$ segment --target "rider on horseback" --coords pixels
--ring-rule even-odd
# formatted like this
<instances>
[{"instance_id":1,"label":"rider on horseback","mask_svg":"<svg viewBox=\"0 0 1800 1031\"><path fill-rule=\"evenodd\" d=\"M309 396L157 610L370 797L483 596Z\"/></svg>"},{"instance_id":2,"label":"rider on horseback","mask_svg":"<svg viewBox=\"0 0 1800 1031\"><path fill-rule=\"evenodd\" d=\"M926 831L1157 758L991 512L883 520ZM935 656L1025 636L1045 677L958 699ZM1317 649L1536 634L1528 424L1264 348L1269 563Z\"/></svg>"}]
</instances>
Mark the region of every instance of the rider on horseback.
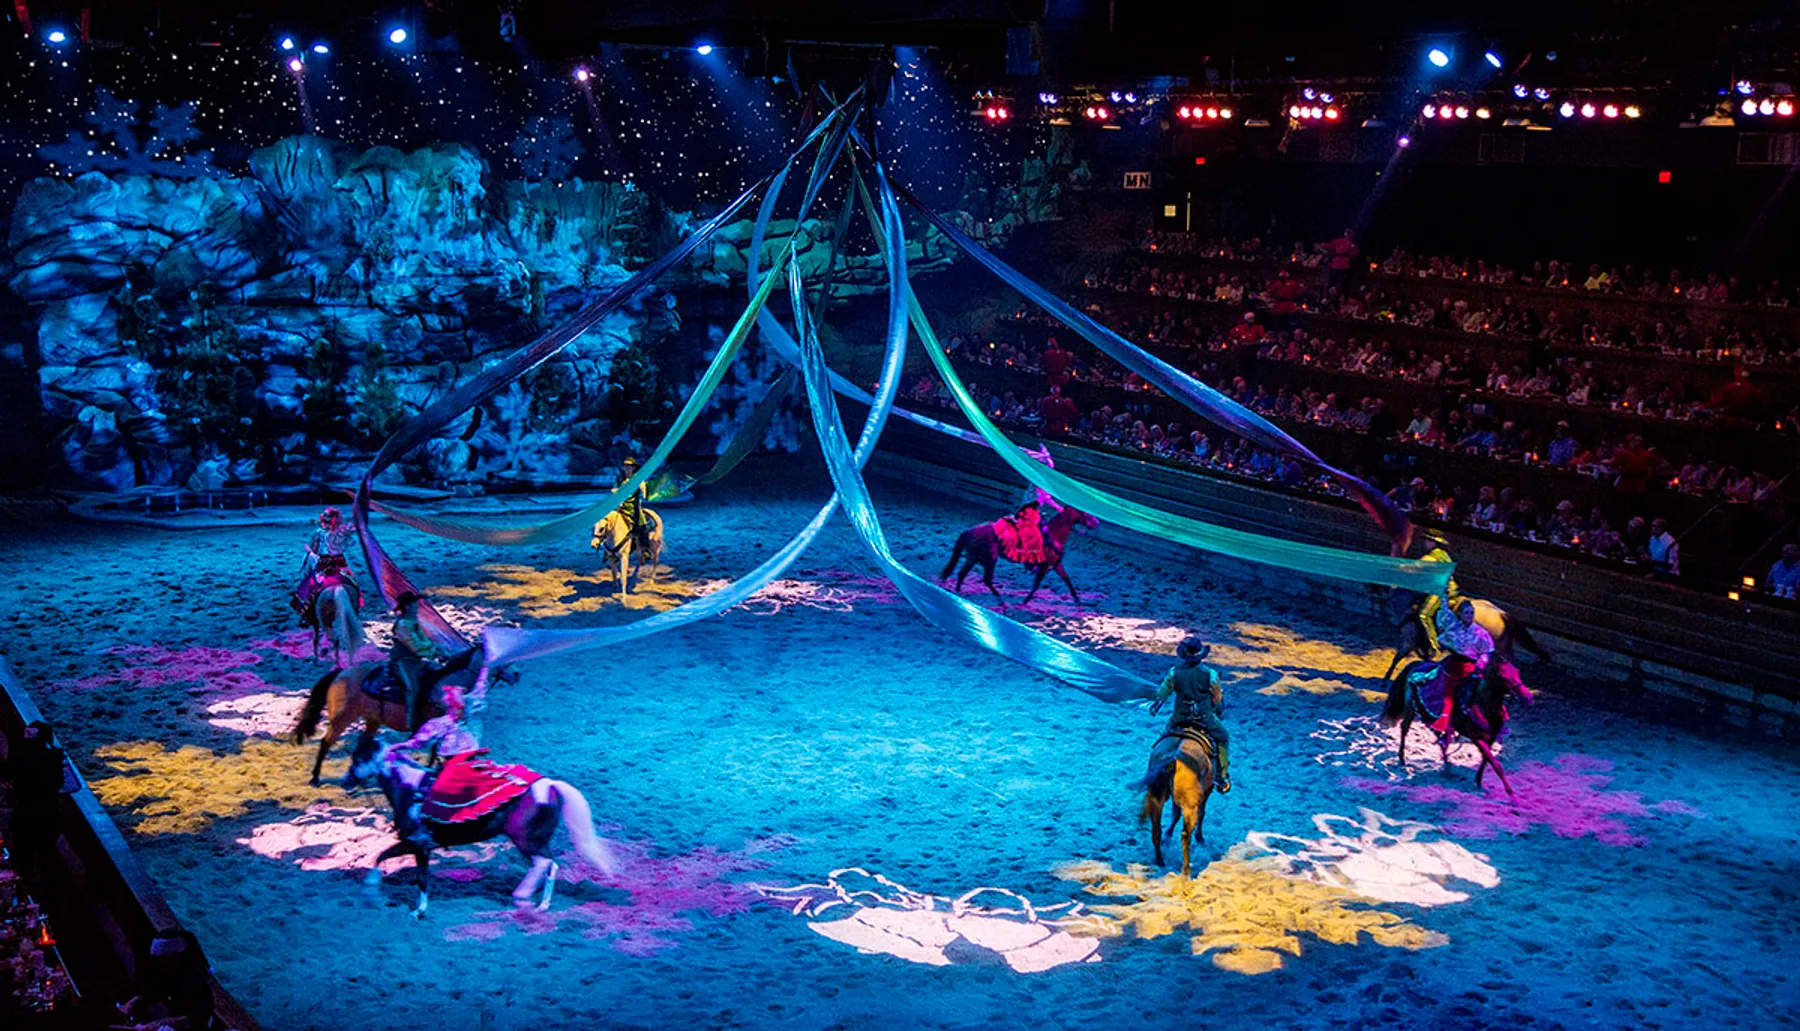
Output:
<instances>
[{"instance_id":1,"label":"rider on horseback","mask_svg":"<svg viewBox=\"0 0 1800 1031\"><path fill-rule=\"evenodd\" d=\"M1439 610L1437 614L1438 641L1449 652L1439 665L1437 677L1442 699L1442 712L1431 725L1434 731L1443 734L1451 732L1454 712L1465 705L1465 694L1485 670L1495 646L1491 635L1475 621L1474 604L1466 599L1460 599L1453 610Z\"/></svg>"},{"instance_id":2,"label":"rider on horseback","mask_svg":"<svg viewBox=\"0 0 1800 1031\"><path fill-rule=\"evenodd\" d=\"M422 685L422 676L431 662L443 658L443 652L421 627L418 618L418 605L421 599L415 591L405 591L396 600L397 617L393 629L393 642L389 657L389 671L405 688L409 728L418 729L424 724L431 693Z\"/></svg>"},{"instance_id":3,"label":"rider on horseback","mask_svg":"<svg viewBox=\"0 0 1800 1031\"><path fill-rule=\"evenodd\" d=\"M649 537L649 526L644 514L644 506L646 499L646 490L644 485L640 484L617 509L626 521L630 535L638 548L648 549L651 544ZM622 480L620 486L636 472L639 464L635 456L628 456L622 460Z\"/></svg>"},{"instance_id":4,"label":"rider on horseback","mask_svg":"<svg viewBox=\"0 0 1800 1031\"><path fill-rule=\"evenodd\" d=\"M318 525L306 547L300 582L294 593L293 604L307 623L313 620L313 603L320 591L334 580L349 588L360 604L360 594L348 565L344 547L355 535L355 528L344 523L338 509L329 506L321 514Z\"/></svg>"},{"instance_id":5,"label":"rider on horseback","mask_svg":"<svg viewBox=\"0 0 1800 1031\"><path fill-rule=\"evenodd\" d=\"M1040 519L1041 515L1039 501L1033 500L1024 504L1014 516L1001 518L994 523L994 528L1001 542L1004 555L1013 561L1029 565L1044 563L1048 559Z\"/></svg>"},{"instance_id":6,"label":"rider on horseback","mask_svg":"<svg viewBox=\"0 0 1800 1031\"><path fill-rule=\"evenodd\" d=\"M1178 646L1177 655L1182 661L1165 676L1150 710L1155 714L1172 692L1177 701L1163 733L1172 735L1185 727L1202 729L1213 743L1217 762L1217 787L1222 794L1231 791L1229 768L1230 735L1221 718L1223 698L1222 688L1218 673L1201 661L1210 653L1210 647L1197 636L1190 636Z\"/></svg>"},{"instance_id":7,"label":"rider on horseback","mask_svg":"<svg viewBox=\"0 0 1800 1031\"><path fill-rule=\"evenodd\" d=\"M395 746L398 751L429 750L430 756L440 764L436 777L417 802L417 816L443 823L460 823L484 816L529 790L543 776L523 766L503 765L484 758L488 749L482 748L468 715L470 706L459 689L448 684L444 691L445 713L422 724L411 738ZM484 666L471 693L471 700L484 692L489 670Z\"/></svg>"},{"instance_id":8,"label":"rider on horseback","mask_svg":"<svg viewBox=\"0 0 1800 1031\"><path fill-rule=\"evenodd\" d=\"M1452 577L1447 582L1445 595L1425 595L1419 603L1418 617L1433 655L1441 645L1438 634L1440 615L1446 611L1455 612L1464 599L1455 581ZM1421 535L1431 545L1420 561L1453 562L1447 549L1448 540L1443 533L1435 529L1425 529Z\"/></svg>"}]
</instances>

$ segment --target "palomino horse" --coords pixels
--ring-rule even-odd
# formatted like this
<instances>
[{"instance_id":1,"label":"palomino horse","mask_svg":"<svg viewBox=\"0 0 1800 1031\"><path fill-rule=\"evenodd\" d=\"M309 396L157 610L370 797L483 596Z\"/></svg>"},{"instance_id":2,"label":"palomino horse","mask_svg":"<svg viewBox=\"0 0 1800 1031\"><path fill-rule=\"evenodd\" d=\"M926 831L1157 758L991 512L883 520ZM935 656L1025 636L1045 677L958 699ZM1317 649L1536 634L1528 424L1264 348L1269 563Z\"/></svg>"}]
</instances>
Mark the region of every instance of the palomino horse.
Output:
<instances>
[{"instance_id":1,"label":"palomino horse","mask_svg":"<svg viewBox=\"0 0 1800 1031\"><path fill-rule=\"evenodd\" d=\"M334 665L341 666L354 660L365 642L364 630L357 612L356 601L350 588L340 581L334 580L321 589L312 601L312 622L313 654L316 659L320 657L321 633L330 641Z\"/></svg>"},{"instance_id":2,"label":"palomino horse","mask_svg":"<svg viewBox=\"0 0 1800 1031\"><path fill-rule=\"evenodd\" d=\"M319 785L324 760L348 727L360 719L365 725L365 738L385 726L408 733L408 712L403 698L389 699L374 697L364 690L364 684L373 675L384 670L386 662L361 663L326 674L312 688L293 733L294 743L303 745L317 731L322 715L327 723L312 768L310 784ZM429 708L434 714L442 711L435 701L437 685L452 683L465 687L473 683L479 664L475 659L481 654L479 649L470 649L451 657L441 668L422 673L422 689L433 693L433 701Z\"/></svg>"},{"instance_id":3,"label":"palomino horse","mask_svg":"<svg viewBox=\"0 0 1800 1031\"><path fill-rule=\"evenodd\" d=\"M663 521L655 511L645 506L642 510L646 528L643 540L631 533L625 516L615 509L594 525L590 546L596 549L604 548L604 561L607 566L616 569L618 592L621 596L629 594L629 578L632 555L636 556L640 568L648 568L648 582L654 585L658 563L664 546Z\"/></svg>"},{"instance_id":4,"label":"palomino horse","mask_svg":"<svg viewBox=\"0 0 1800 1031\"><path fill-rule=\"evenodd\" d=\"M1215 783L1215 767L1210 742L1203 742L1197 734L1178 730L1163 735L1152 748L1146 775L1135 784L1146 792L1139 820L1149 820L1156 864L1163 865L1161 818L1164 805L1173 799L1176 811L1171 813L1169 834L1174 834L1177 812L1183 825L1182 848L1182 876L1191 875L1191 843L1203 840L1203 824L1206 805Z\"/></svg>"},{"instance_id":5,"label":"palomino horse","mask_svg":"<svg viewBox=\"0 0 1800 1031\"><path fill-rule=\"evenodd\" d=\"M1515 693L1529 705L1535 697L1523 683L1515 666L1497 652L1489 661L1481 680L1464 705L1457 705L1452 698L1427 699L1424 692L1436 686L1439 663L1420 660L1408 664L1390 683L1382 717L1390 723L1400 721L1399 757L1402 770L1406 769L1406 736L1413 721L1434 721L1442 712L1442 706L1452 705L1451 732L1438 735L1441 759L1447 769L1449 749L1458 734L1472 742L1483 756L1476 773L1476 787L1480 787L1485 768L1493 767L1510 797L1514 794L1505 772L1491 750L1503 733L1509 716L1507 702Z\"/></svg>"},{"instance_id":6,"label":"palomino horse","mask_svg":"<svg viewBox=\"0 0 1800 1031\"><path fill-rule=\"evenodd\" d=\"M542 884L543 896L537 907L540 911L549 908L557 867L548 850L559 824L567 824L575 850L581 859L609 875L618 872L618 862L606 844L595 834L590 804L578 790L564 781L543 778L532 782L529 791L482 817L446 824L419 818L414 807L429 790L426 768L391 753L390 748L371 735L359 739L342 786L349 792L373 782L389 800L398 841L380 854L363 881L370 889L381 885L380 865L387 859L409 854L415 857L418 891L413 917L422 919L428 906L428 870L430 850L479 843L504 833L529 860L530 868L511 894L516 904L527 904Z\"/></svg>"},{"instance_id":7,"label":"palomino horse","mask_svg":"<svg viewBox=\"0 0 1800 1031\"><path fill-rule=\"evenodd\" d=\"M1512 616L1495 604L1484 599L1469 597L1475 611L1475 622L1489 633L1494 641L1496 652L1511 662L1516 659L1515 648L1523 648L1541 661L1550 662L1551 655L1537 643L1522 620ZM1430 644L1420 614L1423 596L1403 588L1394 588L1389 597L1390 610L1398 620L1399 641L1393 661L1383 679L1389 679L1407 658L1432 659Z\"/></svg>"},{"instance_id":8,"label":"palomino horse","mask_svg":"<svg viewBox=\"0 0 1800 1031\"><path fill-rule=\"evenodd\" d=\"M1073 533L1092 529L1100 525L1097 517L1073 507L1063 507L1041 529L1047 558L1044 562L1030 565L1035 574L1032 586L1022 604L1029 604L1048 572L1054 570L1067 586L1072 600L1079 604L1078 591L1062 565L1067 543ZM965 579L976 565L982 566L984 584L1000 600L1003 611L1007 606L992 581L996 564L1003 551L999 535L991 523L983 523L963 531L956 540L950 557L938 579L948 579L961 559L967 556L956 579L955 590L960 593Z\"/></svg>"}]
</instances>

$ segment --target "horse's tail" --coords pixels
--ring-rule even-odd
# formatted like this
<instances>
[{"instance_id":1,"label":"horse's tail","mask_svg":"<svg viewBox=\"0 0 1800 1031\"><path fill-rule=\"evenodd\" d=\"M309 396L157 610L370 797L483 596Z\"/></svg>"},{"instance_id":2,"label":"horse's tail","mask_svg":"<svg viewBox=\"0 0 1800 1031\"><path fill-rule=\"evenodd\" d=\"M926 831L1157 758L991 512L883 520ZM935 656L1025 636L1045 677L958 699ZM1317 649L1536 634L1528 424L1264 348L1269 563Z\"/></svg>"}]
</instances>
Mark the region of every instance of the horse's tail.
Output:
<instances>
[{"instance_id":1,"label":"horse's tail","mask_svg":"<svg viewBox=\"0 0 1800 1031\"><path fill-rule=\"evenodd\" d=\"M300 715L293 733L293 741L297 744L304 744L315 733L324 710L331 686L343 670L335 669L322 677L312 689Z\"/></svg>"},{"instance_id":2,"label":"horse's tail","mask_svg":"<svg viewBox=\"0 0 1800 1031\"><path fill-rule=\"evenodd\" d=\"M578 855L586 862L609 875L616 874L621 869L617 858L603 840L598 837L594 829L591 809L585 797L571 785L561 781L552 781L551 789L562 809L563 820L569 830L572 842Z\"/></svg>"},{"instance_id":3,"label":"horse's tail","mask_svg":"<svg viewBox=\"0 0 1800 1031\"><path fill-rule=\"evenodd\" d=\"M1382 713L1383 720L1390 723L1397 722L1405 716L1408 702L1407 695L1409 688L1410 676L1419 662L1407 664L1398 670L1390 681Z\"/></svg>"},{"instance_id":4,"label":"horse's tail","mask_svg":"<svg viewBox=\"0 0 1800 1031\"><path fill-rule=\"evenodd\" d=\"M1507 618L1507 628L1508 634L1514 642L1528 651L1542 662L1551 662L1551 654L1536 642L1525 623L1520 619L1509 614Z\"/></svg>"},{"instance_id":5,"label":"horse's tail","mask_svg":"<svg viewBox=\"0 0 1800 1031\"><path fill-rule=\"evenodd\" d=\"M945 567L939 575L939 580L949 578L954 572L957 562L962 556L969 543L970 531L965 530L956 538L951 555Z\"/></svg>"}]
</instances>

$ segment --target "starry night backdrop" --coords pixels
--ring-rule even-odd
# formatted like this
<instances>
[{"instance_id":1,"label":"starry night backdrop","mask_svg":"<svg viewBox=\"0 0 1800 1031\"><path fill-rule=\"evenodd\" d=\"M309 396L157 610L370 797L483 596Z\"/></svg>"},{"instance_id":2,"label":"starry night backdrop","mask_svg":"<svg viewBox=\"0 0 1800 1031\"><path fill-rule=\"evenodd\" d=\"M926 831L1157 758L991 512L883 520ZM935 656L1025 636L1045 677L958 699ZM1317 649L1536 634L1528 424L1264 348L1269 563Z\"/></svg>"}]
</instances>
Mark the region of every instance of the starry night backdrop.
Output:
<instances>
[{"instance_id":1,"label":"starry night backdrop","mask_svg":"<svg viewBox=\"0 0 1800 1031\"><path fill-rule=\"evenodd\" d=\"M582 61L339 45L322 55L300 35L286 52L274 40L213 46L55 47L19 38L7 41L0 193L8 240L7 297L0 307L0 391L9 403L41 411L45 480L87 489L343 480L410 413L620 281L766 173L799 140L803 109L791 80L746 74L743 53L608 47ZM492 487L503 481L589 481L653 439L741 308L748 220L735 224L658 292L601 325L446 441L437 441L395 474L415 483ZM876 118L893 178L998 243L1013 226L1053 217L1073 151L1042 122L1018 117L999 124L976 115L975 92L993 85L967 66L940 68L932 52L901 49L890 96ZM782 366L754 343L717 395L715 417L689 445L701 455L728 439ZM865 235L842 274L844 296L873 295L882 277ZM953 260L942 238L911 226L908 263L924 277ZM794 447L801 422L789 411L769 426L764 446ZM811 276L829 249L812 240L800 257Z\"/></svg>"}]
</instances>

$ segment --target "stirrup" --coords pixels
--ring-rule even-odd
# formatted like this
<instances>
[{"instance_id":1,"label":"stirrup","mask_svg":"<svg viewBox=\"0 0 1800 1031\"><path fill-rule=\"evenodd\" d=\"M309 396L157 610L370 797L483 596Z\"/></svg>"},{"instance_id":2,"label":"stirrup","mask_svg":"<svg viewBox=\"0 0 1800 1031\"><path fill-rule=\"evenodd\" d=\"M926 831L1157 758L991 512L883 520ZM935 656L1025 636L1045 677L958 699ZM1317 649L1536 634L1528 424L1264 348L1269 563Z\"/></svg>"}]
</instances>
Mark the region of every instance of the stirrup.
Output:
<instances>
[{"instance_id":1,"label":"stirrup","mask_svg":"<svg viewBox=\"0 0 1800 1031\"><path fill-rule=\"evenodd\" d=\"M1221 772L1218 778L1216 786L1219 793L1224 794L1230 793L1232 789L1232 782L1229 774Z\"/></svg>"}]
</instances>

